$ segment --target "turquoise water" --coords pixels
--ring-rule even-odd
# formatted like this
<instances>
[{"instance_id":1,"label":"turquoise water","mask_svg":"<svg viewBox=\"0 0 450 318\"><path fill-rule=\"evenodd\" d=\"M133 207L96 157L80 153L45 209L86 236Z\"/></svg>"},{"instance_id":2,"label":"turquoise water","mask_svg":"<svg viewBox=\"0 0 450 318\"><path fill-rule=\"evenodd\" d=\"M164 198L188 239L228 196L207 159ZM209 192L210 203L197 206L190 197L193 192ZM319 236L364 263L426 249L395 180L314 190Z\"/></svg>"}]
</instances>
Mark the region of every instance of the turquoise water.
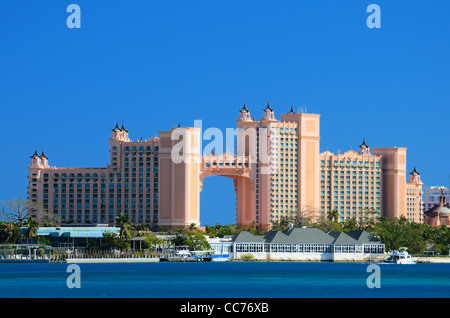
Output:
<instances>
[{"instance_id":1,"label":"turquoise water","mask_svg":"<svg viewBox=\"0 0 450 318\"><path fill-rule=\"evenodd\" d=\"M70 273L66 272L68 264L0 264L0 298L36 297L45 298L61 297L66 298L78 297L87 298L128 298L132 297L169 298L301 298L305 297L314 298L322 297L331 298L361 297L408 298L446 298L450 296L450 264L421 264L409 265L379 264L381 288L367 288L367 279L372 272L367 272L368 263L333 263L229 262L227 263L164 263L110 264L79 264L81 288L68 288L66 283Z\"/></svg>"}]
</instances>

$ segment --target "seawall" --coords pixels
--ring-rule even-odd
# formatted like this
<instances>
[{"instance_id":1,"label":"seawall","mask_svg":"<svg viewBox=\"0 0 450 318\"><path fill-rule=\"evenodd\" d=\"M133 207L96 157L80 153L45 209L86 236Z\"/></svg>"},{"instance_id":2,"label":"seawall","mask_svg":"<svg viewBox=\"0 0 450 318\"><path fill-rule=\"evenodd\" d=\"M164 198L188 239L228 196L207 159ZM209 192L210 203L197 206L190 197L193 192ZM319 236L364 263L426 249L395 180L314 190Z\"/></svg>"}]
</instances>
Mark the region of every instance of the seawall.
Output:
<instances>
[{"instance_id":1,"label":"seawall","mask_svg":"<svg viewBox=\"0 0 450 318\"><path fill-rule=\"evenodd\" d=\"M415 257L417 263L450 263L450 257Z\"/></svg>"}]
</instances>

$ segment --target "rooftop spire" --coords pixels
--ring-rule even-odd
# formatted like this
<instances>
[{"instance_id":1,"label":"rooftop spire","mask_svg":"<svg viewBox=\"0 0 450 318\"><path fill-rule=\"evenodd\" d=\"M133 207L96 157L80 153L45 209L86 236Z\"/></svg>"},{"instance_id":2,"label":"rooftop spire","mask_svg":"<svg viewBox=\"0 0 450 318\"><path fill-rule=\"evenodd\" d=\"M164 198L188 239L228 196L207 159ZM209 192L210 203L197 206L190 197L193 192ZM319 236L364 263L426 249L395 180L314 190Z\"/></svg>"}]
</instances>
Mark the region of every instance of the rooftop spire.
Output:
<instances>
[{"instance_id":1,"label":"rooftop spire","mask_svg":"<svg viewBox=\"0 0 450 318\"><path fill-rule=\"evenodd\" d=\"M40 156L41 159L48 159L48 157L46 157L43 150L42 151L42 152Z\"/></svg>"},{"instance_id":2,"label":"rooftop spire","mask_svg":"<svg viewBox=\"0 0 450 318\"><path fill-rule=\"evenodd\" d=\"M125 128L123 123L122 121L122 126L120 130L127 132L128 132Z\"/></svg>"},{"instance_id":3,"label":"rooftop spire","mask_svg":"<svg viewBox=\"0 0 450 318\"><path fill-rule=\"evenodd\" d=\"M287 113L290 114L296 114L293 109L293 106L291 106L291 108L289 112Z\"/></svg>"},{"instance_id":4,"label":"rooftop spire","mask_svg":"<svg viewBox=\"0 0 450 318\"><path fill-rule=\"evenodd\" d=\"M33 155L29 157L31 158L35 158L39 157L39 156L36 149L35 150L35 151Z\"/></svg>"},{"instance_id":5,"label":"rooftop spire","mask_svg":"<svg viewBox=\"0 0 450 318\"><path fill-rule=\"evenodd\" d=\"M249 111L246 107L245 102L244 100L244 104L241 110L239 111L242 112L249 112Z\"/></svg>"},{"instance_id":6,"label":"rooftop spire","mask_svg":"<svg viewBox=\"0 0 450 318\"><path fill-rule=\"evenodd\" d=\"M274 110L270 107L269 100L267 106L264 110L266 111L267 110L272 111Z\"/></svg>"},{"instance_id":7,"label":"rooftop spire","mask_svg":"<svg viewBox=\"0 0 450 318\"><path fill-rule=\"evenodd\" d=\"M363 140L363 143L359 146L362 147L368 147L368 146L365 141L365 137Z\"/></svg>"},{"instance_id":8,"label":"rooftop spire","mask_svg":"<svg viewBox=\"0 0 450 318\"><path fill-rule=\"evenodd\" d=\"M414 166L414 170L409 174L414 174L419 175L421 174L417 172L416 167L417 166Z\"/></svg>"},{"instance_id":9,"label":"rooftop spire","mask_svg":"<svg viewBox=\"0 0 450 318\"><path fill-rule=\"evenodd\" d=\"M120 129L118 125L118 122L116 122L116 126L111 130L114 131L119 131Z\"/></svg>"}]
</instances>

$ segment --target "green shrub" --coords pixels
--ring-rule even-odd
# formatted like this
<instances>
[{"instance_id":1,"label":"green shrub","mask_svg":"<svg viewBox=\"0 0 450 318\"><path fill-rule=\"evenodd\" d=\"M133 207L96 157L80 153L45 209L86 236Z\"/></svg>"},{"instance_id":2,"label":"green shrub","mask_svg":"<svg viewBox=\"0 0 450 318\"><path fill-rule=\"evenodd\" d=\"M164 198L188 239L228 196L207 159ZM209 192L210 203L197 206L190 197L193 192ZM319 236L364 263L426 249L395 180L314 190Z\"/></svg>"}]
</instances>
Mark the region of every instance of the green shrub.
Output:
<instances>
[{"instance_id":1,"label":"green shrub","mask_svg":"<svg viewBox=\"0 0 450 318\"><path fill-rule=\"evenodd\" d=\"M246 260L250 260L255 258L255 256L251 253L244 253L246 254L241 254L240 259Z\"/></svg>"}]
</instances>

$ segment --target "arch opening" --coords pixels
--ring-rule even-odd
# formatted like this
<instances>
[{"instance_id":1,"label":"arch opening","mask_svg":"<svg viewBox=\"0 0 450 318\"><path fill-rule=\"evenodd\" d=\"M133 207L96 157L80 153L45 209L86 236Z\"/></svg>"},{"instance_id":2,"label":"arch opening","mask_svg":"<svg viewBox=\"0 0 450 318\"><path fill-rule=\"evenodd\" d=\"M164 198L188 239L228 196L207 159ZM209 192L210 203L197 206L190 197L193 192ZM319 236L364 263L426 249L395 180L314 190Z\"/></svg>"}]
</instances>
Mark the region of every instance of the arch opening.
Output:
<instances>
[{"instance_id":1,"label":"arch opening","mask_svg":"<svg viewBox=\"0 0 450 318\"><path fill-rule=\"evenodd\" d=\"M210 225L214 226L216 223L222 225L236 224L236 220L237 216L236 211L236 201L237 203L236 193L234 189L234 183L232 178L223 176L210 176L203 179L203 185L200 194L200 226Z\"/></svg>"}]
</instances>

